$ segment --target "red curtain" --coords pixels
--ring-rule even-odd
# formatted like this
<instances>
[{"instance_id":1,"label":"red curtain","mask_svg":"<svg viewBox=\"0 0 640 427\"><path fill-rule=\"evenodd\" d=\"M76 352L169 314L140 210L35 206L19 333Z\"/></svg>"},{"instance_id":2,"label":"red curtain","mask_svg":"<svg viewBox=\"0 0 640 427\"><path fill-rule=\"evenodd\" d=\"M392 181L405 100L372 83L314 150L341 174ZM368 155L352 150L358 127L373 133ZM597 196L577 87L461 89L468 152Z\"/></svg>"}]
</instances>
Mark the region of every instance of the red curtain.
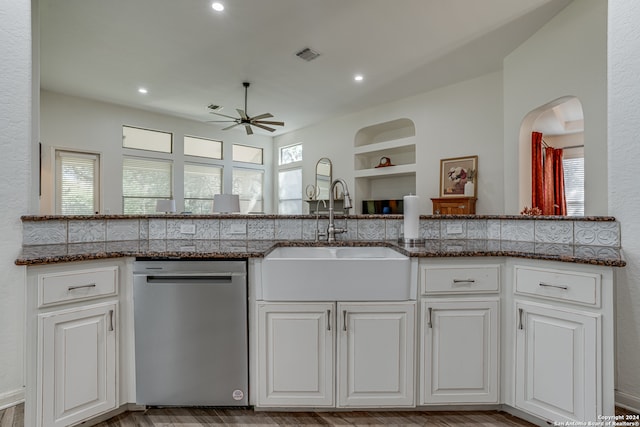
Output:
<instances>
[{"instance_id":1,"label":"red curtain","mask_svg":"<svg viewBox=\"0 0 640 427\"><path fill-rule=\"evenodd\" d=\"M538 132L532 132L532 201L531 203L532 207L537 207L542 209L544 203L543 198L544 191L543 188L543 166L542 143L542 138L543 134Z\"/></svg>"},{"instance_id":2,"label":"red curtain","mask_svg":"<svg viewBox=\"0 0 640 427\"><path fill-rule=\"evenodd\" d=\"M542 150L542 134L537 132L532 132L532 207L537 207L541 209L543 215L566 215L566 202L564 185L563 158L563 150L550 147L546 147Z\"/></svg>"}]
</instances>

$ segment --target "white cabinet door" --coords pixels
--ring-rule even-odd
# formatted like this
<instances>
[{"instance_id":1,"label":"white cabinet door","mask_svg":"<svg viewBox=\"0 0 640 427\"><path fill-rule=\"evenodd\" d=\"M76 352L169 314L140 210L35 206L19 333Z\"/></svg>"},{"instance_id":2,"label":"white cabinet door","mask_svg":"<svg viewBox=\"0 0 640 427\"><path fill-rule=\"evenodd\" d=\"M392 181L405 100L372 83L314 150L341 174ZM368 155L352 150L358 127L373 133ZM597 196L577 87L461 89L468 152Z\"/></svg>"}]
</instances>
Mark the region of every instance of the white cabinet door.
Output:
<instances>
[{"instance_id":1,"label":"white cabinet door","mask_svg":"<svg viewBox=\"0 0 640 427\"><path fill-rule=\"evenodd\" d=\"M421 323L422 329L420 359L421 375L421 404L484 403L498 403L498 387L499 371L498 358L499 340L498 299L474 300L452 300L423 301L421 308Z\"/></svg>"},{"instance_id":2,"label":"white cabinet door","mask_svg":"<svg viewBox=\"0 0 640 427\"><path fill-rule=\"evenodd\" d=\"M600 315L566 309L561 309L541 304L520 302L516 301L516 406L533 414L551 421L597 421L597 415L601 413L602 406L597 395L599 369L596 362L600 359L598 352L598 324Z\"/></svg>"},{"instance_id":3,"label":"white cabinet door","mask_svg":"<svg viewBox=\"0 0 640 427\"><path fill-rule=\"evenodd\" d=\"M338 405L342 407L386 406L398 407L403 406L414 406L414 345L415 303L338 303L338 376Z\"/></svg>"},{"instance_id":4,"label":"white cabinet door","mask_svg":"<svg viewBox=\"0 0 640 427\"><path fill-rule=\"evenodd\" d=\"M334 338L335 320L333 303L260 303L258 307L258 349L259 375L258 406L334 406Z\"/></svg>"},{"instance_id":5,"label":"white cabinet door","mask_svg":"<svg viewBox=\"0 0 640 427\"><path fill-rule=\"evenodd\" d=\"M47 426L67 426L116 408L117 402L117 332L116 325L118 305L115 301L85 307L48 313L39 315L41 345L38 352L39 376L40 381L38 399L41 412L38 417L38 425Z\"/></svg>"}]
</instances>

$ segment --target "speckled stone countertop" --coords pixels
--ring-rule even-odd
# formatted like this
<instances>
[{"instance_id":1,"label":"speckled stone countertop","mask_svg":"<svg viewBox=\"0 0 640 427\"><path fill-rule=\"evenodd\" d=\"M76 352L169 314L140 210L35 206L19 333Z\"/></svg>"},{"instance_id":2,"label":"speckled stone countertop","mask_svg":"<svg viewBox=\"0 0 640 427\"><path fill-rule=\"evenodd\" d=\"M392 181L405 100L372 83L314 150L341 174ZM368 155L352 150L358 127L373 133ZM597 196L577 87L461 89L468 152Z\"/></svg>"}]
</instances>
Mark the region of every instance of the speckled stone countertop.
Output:
<instances>
[{"instance_id":1,"label":"speckled stone countertop","mask_svg":"<svg viewBox=\"0 0 640 427\"><path fill-rule=\"evenodd\" d=\"M20 265L37 265L121 257L145 257L195 259L243 259L264 257L276 247L285 246L383 246L390 247L405 255L412 257L484 257L488 256L524 258L616 267L624 267L626 263L623 258L621 249L609 247L493 240L461 240L428 240L423 244L411 247L402 245L394 241L339 241L330 244L326 242L300 241L230 240L182 240L143 240L25 246L15 264Z\"/></svg>"}]
</instances>

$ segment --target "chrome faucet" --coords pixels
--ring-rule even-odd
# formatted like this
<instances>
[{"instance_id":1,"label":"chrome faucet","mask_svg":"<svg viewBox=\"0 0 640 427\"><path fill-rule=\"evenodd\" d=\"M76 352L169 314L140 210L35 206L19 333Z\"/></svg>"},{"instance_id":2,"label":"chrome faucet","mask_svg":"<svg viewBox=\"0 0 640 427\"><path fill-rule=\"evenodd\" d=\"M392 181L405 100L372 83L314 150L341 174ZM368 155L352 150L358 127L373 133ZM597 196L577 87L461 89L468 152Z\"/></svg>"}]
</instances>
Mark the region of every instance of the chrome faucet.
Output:
<instances>
[{"instance_id":1,"label":"chrome faucet","mask_svg":"<svg viewBox=\"0 0 640 427\"><path fill-rule=\"evenodd\" d=\"M339 182L342 186L344 194L344 202L343 206L344 210L348 210L352 207L348 189L346 182L342 179L335 179L332 183L329 189L329 223L327 231L327 242L334 242L336 234L344 233L348 232L346 224L346 216L345 219L345 228L336 228L334 218L334 202L335 204L334 195L334 188Z\"/></svg>"}]
</instances>

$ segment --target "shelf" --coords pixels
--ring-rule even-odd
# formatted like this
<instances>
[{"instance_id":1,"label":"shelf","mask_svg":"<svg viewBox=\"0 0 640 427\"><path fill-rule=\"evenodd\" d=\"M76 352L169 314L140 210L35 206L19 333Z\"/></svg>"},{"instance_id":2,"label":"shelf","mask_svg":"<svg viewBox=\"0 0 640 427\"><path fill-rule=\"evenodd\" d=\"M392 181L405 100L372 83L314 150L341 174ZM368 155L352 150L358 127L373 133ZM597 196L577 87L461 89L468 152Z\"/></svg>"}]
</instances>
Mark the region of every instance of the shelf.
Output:
<instances>
[{"instance_id":1,"label":"shelf","mask_svg":"<svg viewBox=\"0 0 640 427\"><path fill-rule=\"evenodd\" d=\"M369 155L379 154L382 155L392 155L398 153L414 152L416 143L414 136L377 143L356 147L354 147L354 155L360 155L364 154Z\"/></svg>"},{"instance_id":2,"label":"shelf","mask_svg":"<svg viewBox=\"0 0 640 427\"><path fill-rule=\"evenodd\" d=\"M416 171L416 163L412 164L406 164L386 167L376 168L357 170L353 173L355 178L368 178L385 177L400 176L415 175Z\"/></svg>"}]
</instances>

